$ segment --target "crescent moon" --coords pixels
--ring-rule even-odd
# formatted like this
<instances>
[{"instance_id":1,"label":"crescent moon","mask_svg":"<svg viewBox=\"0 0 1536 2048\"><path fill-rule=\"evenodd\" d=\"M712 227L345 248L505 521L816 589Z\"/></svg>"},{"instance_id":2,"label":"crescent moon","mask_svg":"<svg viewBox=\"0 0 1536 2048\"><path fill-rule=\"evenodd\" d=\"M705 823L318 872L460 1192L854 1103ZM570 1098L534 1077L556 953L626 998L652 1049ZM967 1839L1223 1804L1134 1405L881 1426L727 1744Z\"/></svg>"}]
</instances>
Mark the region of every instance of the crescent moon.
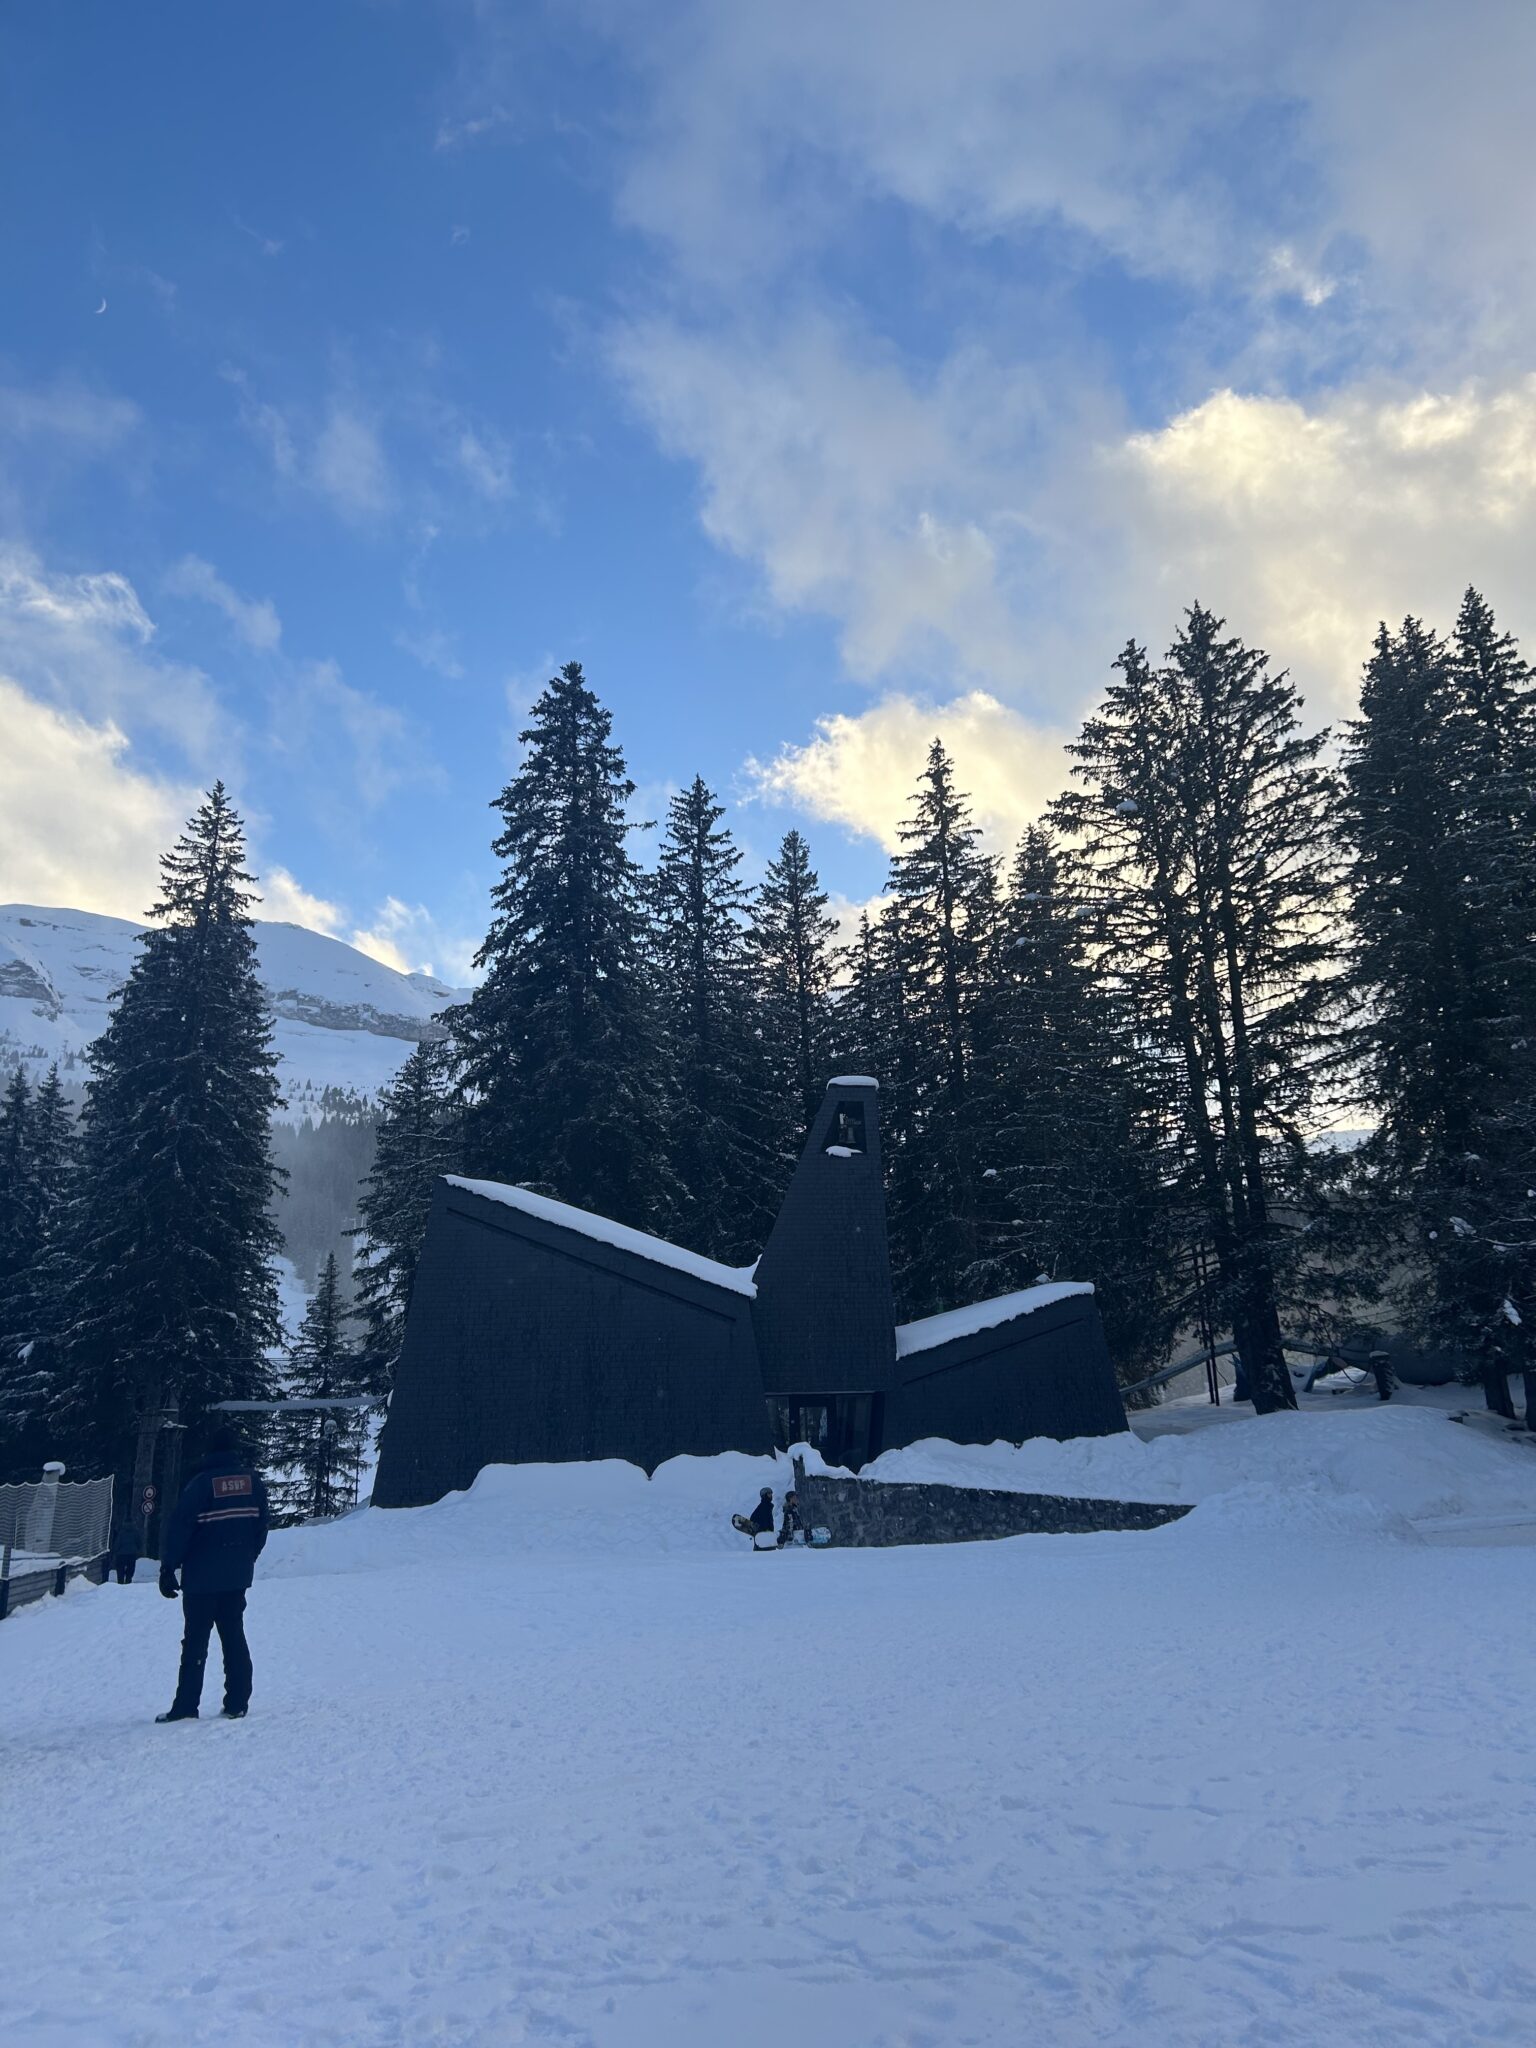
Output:
<instances>
[{"instance_id":1,"label":"crescent moon","mask_svg":"<svg viewBox=\"0 0 1536 2048\"><path fill-rule=\"evenodd\" d=\"M103 297L100 305L94 310L98 316L107 310L107 299Z\"/></svg>"}]
</instances>

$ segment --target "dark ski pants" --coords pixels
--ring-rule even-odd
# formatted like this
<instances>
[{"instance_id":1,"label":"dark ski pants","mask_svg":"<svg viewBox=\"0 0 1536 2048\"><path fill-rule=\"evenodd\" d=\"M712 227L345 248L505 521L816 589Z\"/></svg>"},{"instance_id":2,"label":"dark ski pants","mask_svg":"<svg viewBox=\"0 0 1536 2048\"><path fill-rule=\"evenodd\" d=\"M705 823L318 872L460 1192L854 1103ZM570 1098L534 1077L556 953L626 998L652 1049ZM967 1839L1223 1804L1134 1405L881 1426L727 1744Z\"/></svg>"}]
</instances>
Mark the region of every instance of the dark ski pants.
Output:
<instances>
[{"instance_id":1,"label":"dark ski pants","mask_svg":"<svg viewBox=\"0 0 1536 2048\"><path fill-rule=\"evenodd\" d=\"M130 1563L120 1563L114 1566L117 1583L122 1584L131 1583L134 1575L134 1565Z\"/></svg>"},{"instance_id":2,"label":"dark ski pants","mask_svg":"<svg viewBox=\"0 0 1536 2048\"><path fill-rule=\"evenodd\" d=\"M224 1709L241 1711L248 1706L252 1687L252 1664L243 1624L246 1596L243 1591L207 1592L183 1591L184 1629L179 1676L173 1710L186 1711L199 1707L210 1636L216 1626L222 1647L225 1679Z\"/></svg>"}]
</instances>

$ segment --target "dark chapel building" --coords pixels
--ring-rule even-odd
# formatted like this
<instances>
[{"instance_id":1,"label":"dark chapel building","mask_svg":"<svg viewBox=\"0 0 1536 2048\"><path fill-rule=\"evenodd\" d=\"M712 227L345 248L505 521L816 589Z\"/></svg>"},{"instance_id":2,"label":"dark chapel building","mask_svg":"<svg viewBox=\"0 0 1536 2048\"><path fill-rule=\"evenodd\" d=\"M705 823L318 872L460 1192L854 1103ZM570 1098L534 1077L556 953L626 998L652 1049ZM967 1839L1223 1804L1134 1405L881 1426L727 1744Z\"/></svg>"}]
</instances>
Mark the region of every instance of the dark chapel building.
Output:
<instances>
[{"instance_id":1,"label":"dark chapel building","mask_svg":"<svg viewBox=\"0 0 1536 2048\"><path fill-rule=\"evenodd\" d=\"M847 1076L830 1084L764 1251L755 1266L738 1270L520 1187L451 1177L436 1185L372 1496L377 1506L421 1505L470 1484L485 1464L621 1458L651 1470L675 1454L763 1453L805 1440L832 1462L857 1468L882 1451L931 1436L966 1442L1106 1434L1127 1426L1090 1285L1046 1284L904 1325L895 1324L875 1080Z\"/></svg>"}]
</instances>

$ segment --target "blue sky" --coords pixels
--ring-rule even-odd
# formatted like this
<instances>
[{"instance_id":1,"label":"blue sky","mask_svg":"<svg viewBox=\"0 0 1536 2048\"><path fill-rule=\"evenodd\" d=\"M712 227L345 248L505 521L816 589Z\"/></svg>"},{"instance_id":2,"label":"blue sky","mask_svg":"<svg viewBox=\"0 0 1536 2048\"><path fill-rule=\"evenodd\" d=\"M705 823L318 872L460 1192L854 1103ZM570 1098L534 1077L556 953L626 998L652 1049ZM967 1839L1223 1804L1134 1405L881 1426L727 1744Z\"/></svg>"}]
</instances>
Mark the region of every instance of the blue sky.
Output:
<instances>
[{"instance_id":1,"label":"blue sky","mask_svg":"<svg viewBox=\"0 0 1536 2048\"><path fill-rule=\"evenodd\" d=\"M457 976L484 925L491 798L515 761L519 716L553 665L577 657L610 707L649 815L697 771L724 792L755 864L797 823L840 897L868 897L931 733L947 737L1001 846L1062 783L1061 744L1130 635L1161 645L1197 595L1298 674L1318 722L1344 713L1375 619L1412 609L1444 621L1470 578L1524 631L1536 506L1530 120L1536 12L1522 5L1366 0L1350 9L1223 0L921 6L902 0L783 0L772 9L596 0L330 0L328 5L80 2L5 13L0 338L0 897L141 911L159 849L199 785L222 773L248 814L269 909Z\"/></svg>"}]
</instances>

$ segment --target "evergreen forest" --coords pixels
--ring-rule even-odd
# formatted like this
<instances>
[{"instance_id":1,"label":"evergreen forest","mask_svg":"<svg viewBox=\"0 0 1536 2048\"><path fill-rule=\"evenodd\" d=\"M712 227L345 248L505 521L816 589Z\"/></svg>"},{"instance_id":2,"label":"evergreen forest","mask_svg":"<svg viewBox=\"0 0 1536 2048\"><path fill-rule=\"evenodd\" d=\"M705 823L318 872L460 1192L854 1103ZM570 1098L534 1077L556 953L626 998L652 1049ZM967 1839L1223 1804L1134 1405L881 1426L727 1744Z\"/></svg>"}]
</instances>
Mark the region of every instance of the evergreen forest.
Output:
<instances>
[{"instance_id":1,"label":"evergreen forest","mask_svg":"<svg viewBox=\"0 0 1536 2048\"><path fill-rule=\"evenodd\" d=\"M293 1140L274 1136L275 1058L255 965L243 824L217 784L164 860L162 892L74 1119L55 1074L33 1087L19 1068L0 1090L0 1478L22 1476L46 1456L129 1478L140 1420L171 1409L195 1433L218 1400L385 1396L403 1328L435 1178L448 1171L516 1182L740 1265L759 1251L827 1077L845 1071L878 1076L899 1312L909 1319L1054 1277L1092 1280L1121 1382L1134 1387L1198 1329L1230 1337L1260 1412L1295 1405L1284 1341L1329 1342L1365 1322L1449 1349L1492 1406L1512 1415L1509 1376L1536 1367L1528 1339L1536 1279L1536 676L1475 589L1447 633L1411 617L1368 650L1356 718L1318 731L1284 672L1197 604L1161 655L1130 641L1070 749L1063 793L1009 850L987 846L941 739L914 770L884 892L840 931L805 836L789 830L759 881L748 875L721 796L696 775L646 822L609 714L577 663L552 678L530 712L518 768L494 799L497 878L474 991L408 1059L356 1134L354 1246L323 1244L305 1326L285 1349L273 1272ZM363 1429L351 1411L328 1431L283 1415L268 1430L290 1513L330 1513L351 1500ZM649 866L634 851L647 824L661 831Z\"/></svg>"}]
</instances>

